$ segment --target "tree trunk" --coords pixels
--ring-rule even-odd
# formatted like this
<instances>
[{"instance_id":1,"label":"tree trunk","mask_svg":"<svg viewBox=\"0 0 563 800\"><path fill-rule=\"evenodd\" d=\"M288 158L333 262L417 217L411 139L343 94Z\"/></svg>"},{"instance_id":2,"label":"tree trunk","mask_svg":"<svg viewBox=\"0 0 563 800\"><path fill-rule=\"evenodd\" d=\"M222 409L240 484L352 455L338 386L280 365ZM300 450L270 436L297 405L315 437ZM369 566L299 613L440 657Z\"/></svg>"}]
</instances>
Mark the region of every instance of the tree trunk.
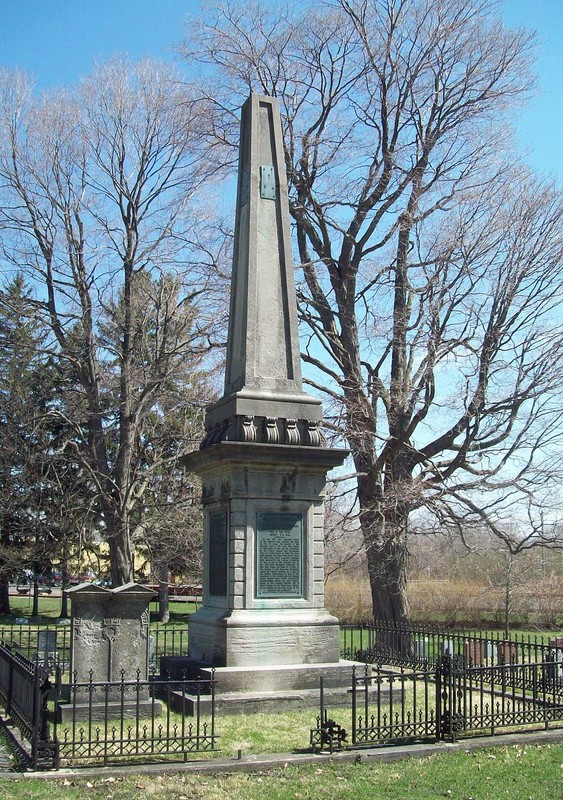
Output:
<instances>
[{"instance_id":1,"label":"tree trunk","mask_svg":"<svg viewBox=\"0 0 563 800\"><path fill-rule=\"evenodd\" d=\"M65 539L61 569L61 608L59 618L62 619L69 619L69 607L67 591L69 583L68 564L68 550Z\"/></svg>"},{"instance_id":2,"label":"tree trunk","mask_svg":"<svg viewBox=\"0 0 563 800\"><path fill-rule=\"evenodd\" d=\"M169 582L168 580L169 574L166 574L165 579L159 579L159 621L162 623L168 623L170 618L169 599Z\"/></svg>"},{"instance_id":3,"label":"tree trunk","mask_svg":"<svg viewBox=\"0 0 563 800\"><path fill-rule=\"evenodd\" d=\"M3 576L0 580L0 614L5 615L11 614L10 606L9 593L9 578Z\"/></svg>"},{"instance_id":4,"label":"tree trunk","mask_svg":"<svg viewBox=\"0 0 563 800\"><path fill-rule=\"evenodd\" d=\"M110 562L110 572L112 584L114 588L134 581L134 560L128 523L126 519L122 519L112 506L111 501L106 500L102 505L103 514L106 525L106 538L109 546Z\"/></svg>"},{"instance_id":5,"label":"tree trunk","mask_svg":"<svg viewBox=\"0 0 563 800\"><path fill-rule=\"evenodd\" d=\"M33 582L33 600L31 618L39 618L39 585L37 575L35 574Z\"/></svg>"},{"instance_id":6,"label":"tree trunk","mask_svg":"<svg viewBox=\"0 0 563 800\"><path fill-rule=\"evenodd\" d=\"M407 542L406 537L408 514L407 508L396 503L386 502L378 480L372 473L360 478L358 485L360 505L360 516L368 567L374 622L390 630L381 632L378 638L378 649L383 653L389 650L398 655L410 655L413 649L412 636L406 632L410 625L407 591Z\"/></svg>"},{"instance_id":7,"label":"tree trunk","mask_svg":"<svg viewBox=\"0 0 563 800\"><path fill-rule=\"evenodd\" d=\"M407 594L406 565L406 537L404 532L396 530L389 532L386 525L382 523L385 532L383 536L371 536L366 542L366 551L374 618L376 622L395 627L399 626L404 627L409 624L409 612Z\"/></svg>"},{"instance_id":8,"label":"tree trunk","mask_svg":"<svg viewBox=\"0 0 563 800\"><path fill-rule=\"evenodd\" d=\"M69 611L69 607L68 596L66 588L63 583L61 590L61 608L60 612L59 619L63 620L67 620L70 616Z\"/></svg>"},{"instance_id":9,"label":"tree trunk","mask_svg":"<svg viewBox=\"0 0 563 800\"><path fill-rule=\"evenodd\" d=\"M408 508L384 496L380 477L373 470L367 470L355 459L357 468L365 473L358 479L358 494L361 527L366 554L372 601L374 621L395 626L399 625L404 626L409 624L409 612L407 596L407 545L406 536L408 516Z\"/></svg>"},{"instance_id":10,"label":"tree trunk","mask_svg":"<svg viewBox=\"0 0 563 800\"><path fill-rule=\"evenodd\" d=\"M510 635L510 622L512 610L513 571L514 563L512 555L509 553L507 556L507 566L505 575L504 608L504 634L507 639Z\"/></svg>"}]
</instances>

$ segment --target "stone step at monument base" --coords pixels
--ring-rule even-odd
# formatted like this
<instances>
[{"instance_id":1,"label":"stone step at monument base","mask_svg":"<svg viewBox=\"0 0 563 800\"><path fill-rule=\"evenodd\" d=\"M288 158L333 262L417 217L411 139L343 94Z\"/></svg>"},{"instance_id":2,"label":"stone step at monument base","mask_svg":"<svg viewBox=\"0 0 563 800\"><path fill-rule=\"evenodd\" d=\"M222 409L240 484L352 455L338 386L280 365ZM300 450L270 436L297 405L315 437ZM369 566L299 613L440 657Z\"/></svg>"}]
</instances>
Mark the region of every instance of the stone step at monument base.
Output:
<instances>
[{"instance_id":1,"label":"stone step at monument base","mask_svg":"<svg viewBox=\"0 0 563 800\"><path fill-rule=\"evenodd\" d=\"M319 714L320 693L318 689L271 692L239 692L217 693L215 697L215 713L229 715L271 714L302 710L311 710L312 720ZM196 716L198 699L196 695L184 695L180 692L172 692L170 696L170 705L173 710L186 716ZM350 707L351 703L350 689L342 688L324 689L325 707L330 711L331 707L340 706ZM210 695L201 695L199 699L200 705L200 713L204 716L211 713L212 700Z\"/></svg>"},{"instance_id":2,"label":"stone step at monument base","mask_svg":"<svg viewBox=\"0 0 563 800\"><path fill-rule=\"evenodd\" d=\"M326 688L351 686L353 667L364 670L364 663L343 660L336 662L301 664L285 664L265 666L239 666L213 667L185 656L163 656L160 662L161 678L169 677L176 680L187 679L211 680L213 675L217 683L217 693L245 692L249 693L262 692L277 692L290 690L319 689L321 675Z\"/></svg>"},{"instance_id":3,"label":"stone step at monument base","mask_svg":"<svg viewBox=\"0 0 563 800\"><path fill-rule=\"evenodd\" d=\"M186 657L174 656L161 658L161 677L168 676L175 680L211 680L214 675L216 683L215 694L215 707L217 712L229 714L276 713L306 708L314 710L319 708L321 676L323 680L325 703L327 708L333 705L347 705L351 703L351 688L354 665L358 670L357 675L363 675L365 667L363 663L348 661L318 664L288 664L263 667L211 667ZM186 715L195 714L198 698L194 695L182 695L181 690L173 693L172 703L175 710ZM202 694L199 699L202 713L211 712L211 695Z\"/></svg>"}]
</instances>

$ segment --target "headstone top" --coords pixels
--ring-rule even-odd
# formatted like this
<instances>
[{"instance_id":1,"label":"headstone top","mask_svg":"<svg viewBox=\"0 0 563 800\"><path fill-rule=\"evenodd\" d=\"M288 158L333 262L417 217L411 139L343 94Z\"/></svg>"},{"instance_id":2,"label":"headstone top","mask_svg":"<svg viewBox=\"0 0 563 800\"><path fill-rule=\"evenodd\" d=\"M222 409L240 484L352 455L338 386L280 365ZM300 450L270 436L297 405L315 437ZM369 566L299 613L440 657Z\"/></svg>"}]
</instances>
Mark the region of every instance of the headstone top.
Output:
<instances>
[{"instance_id":1,"label":"headstone top","mask_svg":"<svg viewBox=\"0 0 563 800\"><path fill-rule=\"evenodd\" d=\"M67 590L67 594L72 595L95 594L103 596L108 594L111 590L107 588L88 582L83 582L74 586L73 586Z\"/></svg>"},{"instance_id":2,"label":"headstone top","mask_svg":"<svg viewBox=\"0 0 563 800\"><path fill-rule=\"evenodd\" d=\"M101 597L105 597L129 595L135 595L136 597L145 596L150 599L157 594L154 590L150 589L145 586L133 582L113 588L108 588L87 582L83 582L67 590L67 593L72 596L91 595L97 595Z\"/></svg>"}]
</instances>

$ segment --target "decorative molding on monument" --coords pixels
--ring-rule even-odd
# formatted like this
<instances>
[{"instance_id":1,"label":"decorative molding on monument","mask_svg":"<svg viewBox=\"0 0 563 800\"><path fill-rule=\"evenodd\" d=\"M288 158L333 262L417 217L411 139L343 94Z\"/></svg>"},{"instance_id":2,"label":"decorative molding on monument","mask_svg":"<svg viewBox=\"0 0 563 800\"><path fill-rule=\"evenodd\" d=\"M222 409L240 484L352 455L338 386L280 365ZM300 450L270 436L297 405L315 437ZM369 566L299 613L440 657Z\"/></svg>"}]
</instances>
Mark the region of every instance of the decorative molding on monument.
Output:
<instances>
[{"instance_id":1,"label":"decorative molding on monument","mask_svg":"<svg viewBox=\"0 0 563 800\"><path fill-rule=\"evenodd\" d=\"M201 450L222 442L258 443L263 444L281 444L293 446L326 447L326 440L323 434L318 420L278 418L271 416L234 415L215 425L208 431L200 446Z\"/></svg>"}]
</instances>

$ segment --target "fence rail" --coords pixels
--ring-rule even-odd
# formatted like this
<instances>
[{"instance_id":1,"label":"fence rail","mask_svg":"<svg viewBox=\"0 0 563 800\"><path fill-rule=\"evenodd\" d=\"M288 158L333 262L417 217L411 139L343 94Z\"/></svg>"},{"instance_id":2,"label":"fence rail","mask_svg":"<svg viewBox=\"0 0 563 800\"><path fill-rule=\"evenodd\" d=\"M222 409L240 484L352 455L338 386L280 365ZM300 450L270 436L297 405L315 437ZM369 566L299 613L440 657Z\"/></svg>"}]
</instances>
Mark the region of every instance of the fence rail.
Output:
<instances>
[{"instance_id":1,"label":"fence rail","mask_svg":"<svg viewBox=\"0 0 563 800\"><path fill-rule=\"evenodd\" d=\"M4 707L6 715L20 731L26 743L21 746L33 769L57 769L61 764L68 765L83 763L106 766L113 763L148 763L152 761L187 759L192 755L215 749L217 740L215 729L215 679L207 680L149 679L126 680L123 672L120 682L99 682L92 673L88 682L78 682L75 675L70 681L59 664L55 666L54 686L49 679L52 669L52 662L45 666L37 659L33 661L7 644L0 642L0 702Z\"/></svg>"},{"instance_id":2,"label":"fence rail","mask_svg":"<svg viewBox=\"0 0 563 800\"><path fill-rule=\"evenodd\" d=\"M422 626L398 628L380 625L342 627L342 657L365 663L363 668L355 667L351 676L351 705L346 726L340 722L341 710L335 711L336 721L325 705L322 684L318 724L310 733L312 748L377 745L424 739L440 739L526 726L563 725L563 637L547 641L543 637L516 636L508 640L498 633L428 629ZM124 680L112 683L96 681L92 673L89 681L79 682L70 673L70 628L16 625L0 627L0 634L7 640L0 645L0 701L29 744L29 760L34 768L79 764L101 765L187 759L193 754L215 749L215 678L209 681L153 676L148 680ZM156 673L160 656L187 654L187 630L158 624L151 626L151 659Z\"/></svg>"},{"instance_id":3,"label":"fence rail","mask_svg":"<svg viewBox=\"0 0 563 800\"><path fill-rule=\"evenodd\" d=\"M28 756L33 770L41 767L50 768L57 763L57 747L49 729L47 703L49 692L51 687L48 670L28 659L22 654L14 650L4 642L0 642L0 701L3 705L7 714L29 744Z\"/></svg>"},{"instance_id":4,"label":"fence rail","mask_svg":"<svg viewBox=\"0 0 563 800\"><path fill-rule=\"evenodd\" d=\"M498 632L485 631L441 630L416 625L399 627L381 624L372 624L360 626L341 626L341 657L381 665L389 665L412 669L433 670L444 655L451 655L468 666L491 666L510 663L540 663L558 659L559 650L539 636L513 634L509 639Z\"/></svg>"},{"instance_id":5,"label":"fence rail","mask_svg":"<svg viewBox=\"0 0 563 800\"><path fill-rule=\"evenodd\" d=\"M474 666L491 666L504 663L540 663L554 658L554 648L541 636L513 634L509 639L500 633L488 631L440 630L423 626L398 627L376 624L359 626L341 625L341 657L376 664L422 670L433 669L444 654L453 655ZM0 626L0 638L31 660L38 661L53 672L58 665L68 676L70 668L71 636L70 626L12 625ZM150 627L149 649L151 670L158 671L160 656L186 655L188 651L188 626L182 628L154 622Z\"/></svg>"},{"instance_id":6,"label":"fence rail","mask_svg":"<svg viewBox=\"0 0 563 800\"><path fill-rule=\"evenodd\" d=\"M54 675L56 667L60 667L63 674L70 679L71 659L71 626L53 625L11 624L0 626L0 639L33 662L38 662ZM150 625L149 654L151 671L158 671L160 656L186 655L188 651L188 634L187 627L180 628L158 623Z\"/></svg>"}]
</instances>

